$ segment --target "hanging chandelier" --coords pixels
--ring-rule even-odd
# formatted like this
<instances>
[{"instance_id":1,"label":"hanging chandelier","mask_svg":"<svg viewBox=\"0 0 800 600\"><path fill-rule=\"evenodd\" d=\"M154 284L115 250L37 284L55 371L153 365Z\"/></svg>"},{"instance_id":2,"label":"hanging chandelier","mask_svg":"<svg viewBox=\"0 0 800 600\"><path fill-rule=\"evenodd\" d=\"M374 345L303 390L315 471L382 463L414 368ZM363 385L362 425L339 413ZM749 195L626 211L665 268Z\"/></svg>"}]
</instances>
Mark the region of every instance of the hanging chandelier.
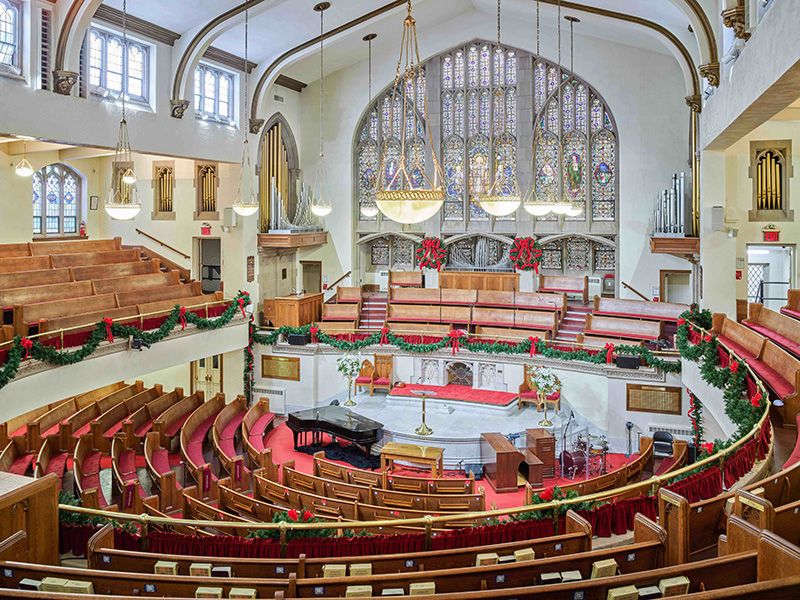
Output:
<instances>
[{"instance_id":1,"label":"hanging chandelier","mask_svg":"<svg viewBox=\"0 0 800 600\"><path fill-rule=\"evenodd\" d=\"M141 203L139 199L134 170L126 117L126 82L123 82L121 97L122 108L117 140L112 166L111 184L105 206L105 211L113 220L131 220L141 211ZM128 45L127 38L127 0L123 0L122 23L123 45L123 51L127 52Z\"/></svg>"},{"instance_id":2,"label":"hanging chandelier","mask_svg":"<svg viewBox=\"0 0 800 600\"><path fill-rule=\"evenodd\" d=\"M23 138L23 158L15 167L15 175L23 177L29 177L33 175L34 170L30 163L27 159L27 146L26 148L27 141Z\"/></svg>"},{"instance_id":3,"label":"hanging chandelier","mask_svg":"<svg viewBox=\"0 0 800 600\"><path fill-rule=\"evenodd\" d=\"M363 37L363 41L368 42L368 101L367 105L370 112L372 109L372 42L378 35L374 33L370 33ZM369 219L376 217L379 212L375 199L375 185L373 184L370 190L370 197L369 201L361 203L360 210L361 215Z\"/></svg>"},{"instance_id":4,"label":"hanging chandelier","mask_svg":"<svg viewBox=\"0 0 800 600\"><path fill-rule=\"evenodd\" d=\"M427 99L422 102L422 111L417 109L417 82L422 73L415 20L412 15L412 1L408 0L399 57L391 95L391 109L393 119L397 104L395 100L402 99L402 125L399 157L384 151L381 161L380 176L380 187L376 194L376 206L388 219L405 224L413 224L422 222L434 216L441 208L446 198L442 183L443 174L433 142L428 118ZM433 179L425 171L425 156L429 151L432 161ZM426 131L424 140L417 137L424 127Z\"/></svg>"},{"instance_id":5,"label":"hanging chandelier","mask_svg":"<svg viewBox=\"0 0 800 600\"><path fill-rule=\"evenodd\" d=\"M250 154L247 128L243 116L241 124L243 135L241 166L241 177L239 181L237 192L232 205L234 211L239 215L244 217L251 216L259 211L259 204L255 194L255 189ZM244 99L248 99L249 75L248 67L249 23L249 0L245 0L244 60Z\"/></svg>"},{"instance_id":6,"label":"hanging chandelier","mask_svg":"<svg viewBox=\"0 0 800 600\"><path fill-rule=\"evenodd\" d=\"M514 142L506 132L505 123L506 116L504 111L504 120L500 125L500 135L496 137L498 129L498 124L493 124L490 143L495 159L494 178L484 195L477 191L475 198L483 210L496 217L510 216L521 205L521 197L518 185L517 174L511 165L506 164L500 150L500 145L507 145ZM501 39L501 0L497 0L497 43L495 53L495 61L498 52L502 52ZM502 97L490 92L493 103L502 102ZM493 109L492 114L497 115L499 111ZM490 77L490 82L494 84L494 79Z\"/></svg>"},{"instance_id":7,"label":"hanging chandelier","mask_svg":"<svg viewBox=\"0 0 800 600\"><path fill-rule=\"evenodd\" d=\"M322 2L314 6L314 10L320 14L320 70L319 135L319 159L314 182L312 186L312 195L311 212L318 217L325 217L333 211L327 181L327 171L325 161L323 135L324 101L324 13L330 6L330 2Z\"/></svg>"}]
</instances>

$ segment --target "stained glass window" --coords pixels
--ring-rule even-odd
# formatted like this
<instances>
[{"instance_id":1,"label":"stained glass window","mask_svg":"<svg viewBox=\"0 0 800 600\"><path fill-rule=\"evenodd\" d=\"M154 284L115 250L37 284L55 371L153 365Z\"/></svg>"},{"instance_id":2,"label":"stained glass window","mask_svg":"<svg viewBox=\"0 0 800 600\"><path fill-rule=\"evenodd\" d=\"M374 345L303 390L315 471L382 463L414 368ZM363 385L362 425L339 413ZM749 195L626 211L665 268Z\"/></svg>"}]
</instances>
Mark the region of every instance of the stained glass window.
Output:
<instances>
[{"instance_id":1,"label":"stained glass window","mask_svg":"<svg viewBox=\"0 0 800 600\"><path fill-rule=\"evenodd\" d=\"M358 162L358 194L359 206L367 204L373 205L374 200L374 195L377 183L379 166L378 161L378 147L376 141L369 139L359 147ZM375 220L377 217L366 217L361 215L361 220Z\"/></svg>"},{"instance_id":2,"label":"stained glass window","mask_svg":"<svg viewBox=\"0 0 800 600\"><path fill-rule=\"evenodd\" d=\"M542 268L552 270L562 270L562 246L559 241L542 244Z\"/></svg>"},{"instance_id":3,"label":"stained glass window","mask_svg":"<svg viewBox=\"0 0 800 600\"><path fill-rule=\"evenodd\" d=\"M383 238L372 241L370 248L371 260L371 265L375 267L389 266L389 244L388 240Z\"/></svg>"},{"instance_id":4,"label":"stained glass window","mask_svg":"<svg viewBox=\"0 0 800 600\"><path fill-rule=\"evenodd\" d=\"M566 270L571 271L586 272L590 267L589 257L590 251L590 242L585 238L575 236L567 239L566 244Z\"/></svg>"},{"instance_id":5,"label":"stained glass window","mask_svg":"<svg viewBox=\"0 0 800 600\"><path fill-rule=\"evenodd\" d=\"M444 144L443 160L446 198L444 206L444 221L462 221L464 217L463 203L465 187L464 150L464 143L462 138L457 135L447 139Z\"/></svg>"},{"instance_id":6,"label":"stained glass window","mask_svg":"<svg viewBox=\"0 0 800 600\"><path fill-rule=\"evenodd\" d=\"M81 177L74 171L63 164L53 164L43 168L32 176L33 234L38 236L47 235L55 236L62 235L73 235L78 233L78 227L81 215Z\"/></svg>"},{"instance_id":7,"label":"stained glass window","mask_svg":"<svg viewBox=\"0 0 800 600\"><path fill-rule=\"evenodd\" d=\"M92 27L89 32L88 52L89 74L89 82L92 93L104 97L116 98L122 93L126 93L126 98L135 102L147 103L149 94L149 61L150 45L129 39L125 48L122 36L108 30ZM195 82L195 96L199 90ZM4 0L0 0L0 6Z\"/></svg>"},{"instance_id":8,"label":"stained glass window","mask_svg":"<svg viewBox=\"0 0 800 600\"><path fill-rule=\"evenodd\" d=\"M605 244L595 243L594 246L594 267L595 271L614 271L616 264L616 248Z\"/></svg>"},{"instance_id":9,"label":"stained glass window","mask_svg":"<svg viewBox=\"0 0 800 600\"><path fill-rule=\"evenodd\" d=\"M597 221L614 221L616 217L616 139L610 131L603 129L593 137L591 150L592 184L592 218Z\"/></svg>"},{"instance_id":10,"label":"stained glass window","mask_svg":"<svg viewBox=\"0 0 800 600\"><path fill-rule=\"evenodd\" d=\"M234 92L234 74L202 63L196 68L195 75L194 107L196 116L205 120L209 119L231 124L233 120Z\"/></svg>"}]
</instances>

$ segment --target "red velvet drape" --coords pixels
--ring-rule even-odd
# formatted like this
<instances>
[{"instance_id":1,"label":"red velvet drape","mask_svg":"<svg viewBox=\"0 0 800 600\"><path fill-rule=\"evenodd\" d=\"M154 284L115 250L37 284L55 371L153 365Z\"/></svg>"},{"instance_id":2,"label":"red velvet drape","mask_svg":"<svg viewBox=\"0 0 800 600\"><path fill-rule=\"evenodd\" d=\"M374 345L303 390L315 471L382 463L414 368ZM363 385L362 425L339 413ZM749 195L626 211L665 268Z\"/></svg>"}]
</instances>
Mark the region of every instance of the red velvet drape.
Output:
<instances>
[{"instance_id":1,"label":"red velvet drape","mask_svg":"<svg viewBox=\"0 0 800 600\"><path fill-rule=\"evenodd\" d=\"M735 452L733 456L728 458L725 462L724 470L725 474L725 483L728 488L732 487L738 480L749 472L753 468L758 452L761 443L759 438L754 438L743 445Z\"/></svg>"},{"instance_id":2,"label":"red velvet drape","mask_svg":"<svg viewBox=\"0 0 800 600\"><path fill-rule=\"evenodd\" d=\"M653 497L644 496L636 498L623 499L608 503L594 509L585 511L578 511L580 515L586 519L592 526L593 535L600 537L609 537L613 534L623 534L633 529L635 514L640 513L647 517L655 520L657 513L657 500Z\"/></svg>"},{"instance_id":3,"label":"red velvet drape","mask_svg":"<svg viewBox=\"0 0 800 600\"><path fill-rule=\"evenodd\" d=\"M722 493L722 474L720 470L717 466L712 466L675 483L667 486L665 488L684 497L691 503L710 498Z\"/></svg>"},{"instance_id":4,"label":"red velvet drape","mask_svg":"<svg viewBox=\"0 0 800 600\"><path fill-rule=\"evenodd\" d=\"M86 556L87 542L101 527L92 525L69 525L60 523L59 530L59 552L62 554L71 553L76 556ZM114 531L115 539L115 547L124 550L141 550L140 536L126 531L118 529Z\"/></svg>"}]
</instances>

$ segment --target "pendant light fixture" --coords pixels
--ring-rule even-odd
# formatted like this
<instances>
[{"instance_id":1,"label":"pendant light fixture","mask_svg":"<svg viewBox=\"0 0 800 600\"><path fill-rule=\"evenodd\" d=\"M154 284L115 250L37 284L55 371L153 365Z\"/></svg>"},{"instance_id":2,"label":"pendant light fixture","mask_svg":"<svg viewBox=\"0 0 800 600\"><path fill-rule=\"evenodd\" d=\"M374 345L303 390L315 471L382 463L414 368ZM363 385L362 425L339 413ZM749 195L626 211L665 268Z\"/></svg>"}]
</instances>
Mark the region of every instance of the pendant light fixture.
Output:
<instances>
[{"instance_id":1,"label":"pendant light fixture","mask_svg":"<svg viewBox=\"0 0 800 600\"><path fill-rule=\"evenodd\" d=\"M517 179L517 174L511 165L506 165L500 151L500 146L513 144L514 140L506 133L505 124L506 115L498 133L498 123L493 123L490 143L494 156L494 179L486 193L476 195L476 199L483 210L496 217L510 216L522 204ZM496 62L498 53L502 53L501 36L501 0L497 0L497 44L494 53L494 59ZM491 91L490 96L494 103L503 102L503 96ZM490 76L490 84L494 84L494 78ZM492 111L493 115L498 115L497 109ZM498 68L496 63L493 68Z\"/></svg>"},{"instance_id":2,"label":"pendant light fixture","mask_svg":"<svg viewBox=\"0 0 800 600\"><path fill-rule=\"evenodd\" d=\"M421 109L417 105L418 84L422 71L415 20L412 14L412 1L408 0L395 79L391 93L391 117L398 106L402 107L402 124L399 156L384 150L380 165L380 185L376 195L376 203L380 211L391 220L405 224L420 223L434 216L441 208L445 199L442 170L433 141L428 116L427 100L422 98ZM425 167L425 155L431 156L433 178L429 177ZM418 133L425 127L424 139Z\"/></svg>"},{"instance_id":3,"label":"pendant light fixture","mask_svg":"<svg viewBox=\"0 0 800 600\"><path fill-rule=\"evenodd\" d=\"M557 25L557 39L558 51L557 80L558 84L556 89L557 99L557 110L558 118L557 122L558 144L558 160L559 162L557 172L558 176L557 195L551 207L552 212L558 215L564 215L572 208L572 203L566 200L564 188L565 175L563 165L563 112L562 99L563 95L562 90L564 83L562 64L562 9L561 0L558 1Z\"/></svg>"},{"instance_id":4,"label":"pendant light fixture","mask_svg":"<svg viewBox=\"0 0 800 600\"><path fill-rule=\"evenodd\" d=\"M370 111L372 110L372 42L378 35L374 33L370 33L363 37L363 41L368 42L368 101L367 105ZM370 200L360 205L360 212L362 216L370 219L376 217L379 212L375 199L375 181L370 192Z\"/></svg>"},{"instance_id":5,"label":"pendant light fixture","mask_svg":"<svg viewBox=\"0 0 800 600\"><path fill-rule=\"evenodd\" d=\"M535 217L541 217L545 216L551 212L551 205L546 190L537 191L537 182L538 174L536 170L536 149L541 148L542 132L537 115L534 125L534 150L532 162L532 177L530 189L523 202L523 209ZM536 60L540 59L540 1L536 0Z\"/></svg>"},{"instance_id":6,"label":"pendant light fixture","mask_svg":"<svg viewBox=\"0 0 800 600\"><path fill-rule=\"evenodd\" d=\"M330 6L330 2L322 2L314 6L314 10L318 12L320 16L320 89L319 118L319 159L314 183L312 187L312 197L311 210L313 214L319 217L325 217L333 211L327 183L327 171L325 162L323 136L324 100L324 13Z\"/></svg>"},{"instance_id":7,"label":"pendant light fixture","mask_svg":"<svg viewBox=\"0 0 800 600\"><path fill-rule=\"evenodd\" d=\"M134 171L126 117L126 82L123 81L121 93L122 112L119 126L118 137L112 164L112 173L111 184L105 207L105 211L113 220L131 220L140 212L141 208ZM122 23L123 45L123 52L127 53L128 44L127 39L127 0L123 0Z\"/></svg>"},{"instance_id":8,"label":"pendant light fixture","mask_svg":"<svg viewBox=\"0 0 800 600\"><path fill-rule=\"evenodd\" d=\"M253 172L250 155L248 136L248 129L243 115L241 126L243 136L241 166L241 174L236 195L232 205L233 210L239 215L245 217L251 216L258 212L259 204L255 194L255 187L253 179ZM249 6L250 0L245 0L244 57L244 98L246 103L248 98L249 88L248 52L249 48Z\"/></svg>"},{"instance_id":9,"label":"pendant light fixture","mask_svg":"<svg viewBox=\"0 0 800 600\"><path fill-rule=\"evenodd\" d=\"M16 165L15 170L16 175L23 177L28 177L32 176L34 171L33 168L27 159L27 152L26 145L27 141L23 140L23 159Z\"/></svg>"},{"instance_id":10,"label":"pendant light fixture","mask_svg":"<svg viewBox=\"0 0 800 600\"><path fill-rule=\"evenodd\" d=\"M574 76L574 24L580 22L580 19L574 16L568 15L563 18L570 23L570 78ZM564 200L569 201L570 205L569 209L564 214L569 217L576 217L580 215L584 212L584 208L577 204L574 198L570 198L570 197L568 188L565 192ZM563 165L566 163L566 156L562 160L562 165L565 170L564 176L566 182L566 166Z\"/></svg>"}]
</instances>

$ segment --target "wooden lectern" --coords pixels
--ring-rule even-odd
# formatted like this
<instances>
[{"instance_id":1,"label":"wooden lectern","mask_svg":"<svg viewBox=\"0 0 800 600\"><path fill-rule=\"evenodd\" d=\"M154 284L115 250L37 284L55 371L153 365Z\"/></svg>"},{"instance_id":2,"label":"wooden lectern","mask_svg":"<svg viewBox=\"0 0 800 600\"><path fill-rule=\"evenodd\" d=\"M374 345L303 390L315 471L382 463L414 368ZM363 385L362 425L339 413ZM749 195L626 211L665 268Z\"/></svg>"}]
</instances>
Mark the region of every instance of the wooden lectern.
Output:
<instances>
[{"instance_id":1,"label":"wooden lectern","mask_svg":"<svg viewBox=\"0 0 800 600\"><path fill-rule=\"evenodd\" d=\"M481 460L484 470L484 474L497 493L515 492L518 488L517 477L520 465L524 458L522 453L501 433L481 433Z\"/></svg>"},{"instance_id":2,"label":"wooden lectern","mask_svg":"<svg viewBox=\"0 0 800 600\"><path fill-rule=\"evenodd\" d=\"M287 326L292 327L298 327L320 321L322 315L323 293L310 293L308 294L299 294L282 297L277 297L270 301L274 307L274 311L272 315L267 316L268 308L266 299L264 309L265 317L271 318L275 327Z\"/></svg>"}]
</instances>

